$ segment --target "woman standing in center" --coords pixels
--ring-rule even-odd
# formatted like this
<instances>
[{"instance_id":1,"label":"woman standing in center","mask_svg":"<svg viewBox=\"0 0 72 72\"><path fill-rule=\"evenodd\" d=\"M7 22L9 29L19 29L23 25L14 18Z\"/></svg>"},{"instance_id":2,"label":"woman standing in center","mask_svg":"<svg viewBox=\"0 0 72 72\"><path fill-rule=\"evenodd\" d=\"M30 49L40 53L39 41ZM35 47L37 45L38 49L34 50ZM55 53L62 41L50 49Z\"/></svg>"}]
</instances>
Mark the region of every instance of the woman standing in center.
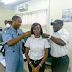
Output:
<instances>
[{"instance_id":1,"label":"woman standing in center","mask_svg":"<svg viewBox=\"0 0 72 72\"><path fill-rule=\"evenodd\" d=\"M43 33L41 25L38 23L34 23L31 27L31 34L34 34L34 36L29 37L26 42L25 47L26 45L25 55L28 62L28 64L29 72L44 72L45 68L45 61L48 55L48 48L50 47L48 42L47 39L42 39L42 36L41 36ZM28 55L29 49L30 51L29 57Z\"/></svg>"}]
</instances>

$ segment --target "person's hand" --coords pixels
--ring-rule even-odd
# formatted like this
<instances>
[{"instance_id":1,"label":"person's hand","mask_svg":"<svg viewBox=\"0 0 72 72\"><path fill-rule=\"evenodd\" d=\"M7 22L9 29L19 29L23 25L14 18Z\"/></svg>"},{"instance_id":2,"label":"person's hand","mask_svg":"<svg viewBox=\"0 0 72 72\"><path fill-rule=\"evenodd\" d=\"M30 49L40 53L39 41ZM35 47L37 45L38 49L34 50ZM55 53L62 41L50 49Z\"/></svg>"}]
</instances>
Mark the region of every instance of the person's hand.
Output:
<instances>
[{"instance_id":1,"label":"person's hand","mask_svg":"<svg viewBox=\"0 0 72 72\"><path fill-rule=\"evenodd\" d=\"M33 72L39 72L39 68L38 67L34 67L33 70Z\"/></svg>"},{"instance_id":2,"label":"person's hand","mask_svg":"<svg viewBox=\"0 0 72 72\"><path fill-rule=\"evenodd\" d=\"M43 33L42 36L42 38L47 38L51 35L44 33Z\"/></svg>"},{"instance_id":3,"label":"person's hand","mask_svg":"<svg viewBox=\"0 0 72 72\"><path fill-rule=\"evenodd\" d=\"M29 37L31 36L31 31L28 31L24 34Z\"/></svg>"}]
</instances>

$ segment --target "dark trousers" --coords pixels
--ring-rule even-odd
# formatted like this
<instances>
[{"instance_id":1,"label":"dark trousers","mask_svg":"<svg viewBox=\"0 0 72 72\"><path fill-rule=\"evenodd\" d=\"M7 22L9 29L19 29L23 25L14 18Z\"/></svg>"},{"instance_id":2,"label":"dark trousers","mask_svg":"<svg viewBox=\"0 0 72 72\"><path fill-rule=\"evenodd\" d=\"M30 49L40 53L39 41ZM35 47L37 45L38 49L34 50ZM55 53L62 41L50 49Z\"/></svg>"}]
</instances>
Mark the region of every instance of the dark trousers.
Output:
<instances>
[{"instance_id":1,"label":"dark trousers","mask_svg":"<svg viewBox=\"0 0 72 72\"><path fill-rule=\"evenodd\" d=\"M30 60L35 68L36 67L37 67L41 61L42 59L35 61L31 59ZM45 68L45 62L39 70L39 72L44 72ZM29 62L28 64L29 72L32 72L32 69L30 65L29 66Z\"/></svg>"},{"instance_id":2,"label":"dark trousers","mask_svg":"<svg viewBox=\"0 0 72 72\"><path fill-rule=\"evenodd\" d=\"M69 63L69 58L66 54L65 56L57 58L53 57L52 58L52 67L51 65L52 69L52 72L67 72Z\"/></svg>"}]
</instances>

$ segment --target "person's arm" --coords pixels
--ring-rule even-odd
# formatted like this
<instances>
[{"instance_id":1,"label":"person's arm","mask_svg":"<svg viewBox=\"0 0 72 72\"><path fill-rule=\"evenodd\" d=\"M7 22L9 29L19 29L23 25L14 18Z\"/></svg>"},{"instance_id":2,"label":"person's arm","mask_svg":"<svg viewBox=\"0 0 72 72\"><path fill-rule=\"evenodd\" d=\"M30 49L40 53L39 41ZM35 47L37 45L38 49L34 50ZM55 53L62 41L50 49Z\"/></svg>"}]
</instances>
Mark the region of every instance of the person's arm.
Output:
<instances>
[{"instance_id":1,"label":"person's arm","mask_svg":"<svg viewBox=\"0 0 72 72\"><path fill-rule=\"evenodd\" d=\"M64 46L66 44L62 39L53 37L52 35L50 39L57 44L60 45Z\"/></svg>"},{"instance_id":2,"label":"person's arm","mask_svg":"<svg viewBox=\"0 0 72 72\"><path fill-rule=\"evenodd\" d=\"M6 43L10 46L11 46L17 43L23 38L26 36L30 36L31 35L31 31L29 31L25 33L19 37L15 39L10 40Z\"/></svg>"},{"instance_id":3,"label":"person's arm","mask_svg":"<svg viewBox=\"0 0 72 72\"><path fill-rule=\"evenodd\" d=\"M31 48L26 47L25 51L25 55L28 62L29 63L30 63L30 65L33 70L34 67L32 63L31 64L30 61L31 62L29 58L28 53L30 49Z\"/></svg>"},{"instance_id":4,"label":"person's arm","mask_svg":"<svg viewBox=\"0 0 72 72\"><path fill-rule=\"evenodd\" d=\"M26 43L27 38L31 36L31 33L30 36L26 36L23 38ZM26 32L23 32L20 28L20 32L22 35Z\"/></svg>"},{"instance_id":5,"label":"person's arm","mask_svg":"<svg viewBox=\"0 0 72 72\"><path fill-rule=\"evenodd\" d=\"M57 44L60 45L64 46L66 44L62 39L51 36L51 38L50 39ZM49 38L50 35L49 34L45 34L45 33L41 36L44 38Z\"/></svg>"}]
</instances>

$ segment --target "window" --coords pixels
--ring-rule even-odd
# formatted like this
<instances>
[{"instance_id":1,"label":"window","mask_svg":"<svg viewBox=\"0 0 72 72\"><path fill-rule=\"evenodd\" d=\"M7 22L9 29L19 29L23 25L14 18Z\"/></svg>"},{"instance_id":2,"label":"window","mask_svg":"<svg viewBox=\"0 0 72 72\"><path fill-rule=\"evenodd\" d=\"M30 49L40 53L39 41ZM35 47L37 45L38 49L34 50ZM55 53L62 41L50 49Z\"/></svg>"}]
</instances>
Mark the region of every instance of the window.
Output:
<instances>
[{"instance_id":1,"label":"window","mask_svg":"<svg viewBox=\"0 0 72 72\"><path fill-rule=\"evenodd\" d=\"M31 25L36 22L40 23L42 26L46 26L47 20L47 10L39 10L41 11L37 11L24 14L20 15L19 15L22 19L22 25Z\"/></svg>"}]
</instances>

